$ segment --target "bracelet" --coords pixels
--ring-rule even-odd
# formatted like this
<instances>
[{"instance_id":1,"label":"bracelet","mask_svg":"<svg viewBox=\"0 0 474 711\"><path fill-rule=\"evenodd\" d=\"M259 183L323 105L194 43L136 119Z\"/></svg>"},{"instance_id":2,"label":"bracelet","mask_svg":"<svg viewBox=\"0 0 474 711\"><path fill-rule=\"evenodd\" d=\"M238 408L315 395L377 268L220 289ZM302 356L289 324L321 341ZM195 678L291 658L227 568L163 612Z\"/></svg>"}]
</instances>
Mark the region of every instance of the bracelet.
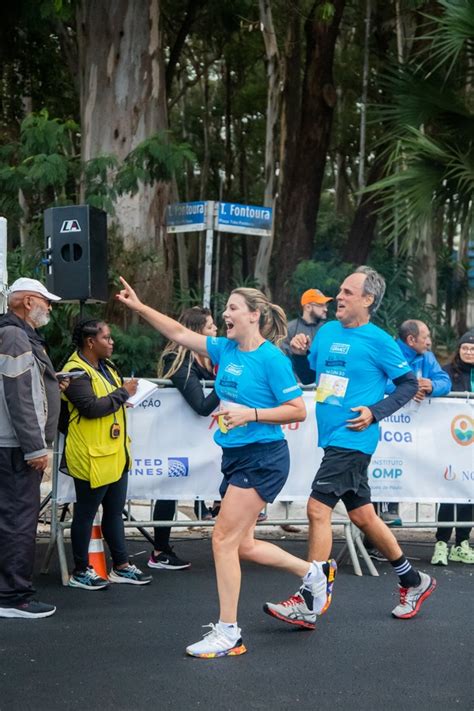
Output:
<instances>
[{"instance_id":1,"label":"bracelet","mask_svg":"<svg viewBox=\"0 0 474 711\"><path fill-rule=\"evenodd\" d=\"M257 410L257 408L254 408L255 416L255 422L259 422Z\"/></svg>"}]
</instances>

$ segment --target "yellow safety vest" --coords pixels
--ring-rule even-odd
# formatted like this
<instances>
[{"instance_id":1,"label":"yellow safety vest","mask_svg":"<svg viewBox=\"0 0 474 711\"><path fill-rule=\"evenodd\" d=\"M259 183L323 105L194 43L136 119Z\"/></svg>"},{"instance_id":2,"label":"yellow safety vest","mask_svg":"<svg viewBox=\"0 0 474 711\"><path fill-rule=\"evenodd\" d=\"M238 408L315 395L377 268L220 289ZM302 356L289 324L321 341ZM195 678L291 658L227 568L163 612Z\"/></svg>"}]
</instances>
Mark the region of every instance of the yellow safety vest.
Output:
<instances>
[{"instance_id":1,"label":"yellow safety vest","mask_svg":"<svg viewBox=\"0 0 474 711\"><path fill-rule=\"evenodd\" d=\"M69 413L68 429L65 444L65 455L68 472L74 477L89 481L91 488L96 488L119 480L130 457L129 440L126 431L126 418L124 405L113 414L91 419L81 416L76 407L67 400L67 390L61 395L67 402ZM86 371L90 378L94 394L100 398L108 395L116 389L107 379L78 355L74 352L62 370L69 371L79 368ZM116 439L111 437L111 427L115 422L120 426L120 436ZM121 380L112 368L108 369L117 387L121 387Z\"/></svg>"}]
</instances>

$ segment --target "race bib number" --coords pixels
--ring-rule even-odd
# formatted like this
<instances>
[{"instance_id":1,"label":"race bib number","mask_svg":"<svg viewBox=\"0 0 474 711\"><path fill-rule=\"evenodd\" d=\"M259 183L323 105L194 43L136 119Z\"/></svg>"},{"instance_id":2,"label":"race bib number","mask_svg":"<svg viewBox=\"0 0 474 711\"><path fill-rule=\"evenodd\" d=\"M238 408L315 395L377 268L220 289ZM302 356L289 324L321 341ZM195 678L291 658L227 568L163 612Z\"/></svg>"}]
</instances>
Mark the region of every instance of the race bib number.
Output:
<instances>
[{"instance_id":1,"label":"race bib number","mask_svg":"<svg viewBox=\"0 0 474 711\"><path fill-rule=\"evenodd\" d=\"M349 382L348 378L330 374L323 373L320 377L317 389L315 393L315 398L316 402L337 406L342 406Z\"/></svg>"}]
</instances>

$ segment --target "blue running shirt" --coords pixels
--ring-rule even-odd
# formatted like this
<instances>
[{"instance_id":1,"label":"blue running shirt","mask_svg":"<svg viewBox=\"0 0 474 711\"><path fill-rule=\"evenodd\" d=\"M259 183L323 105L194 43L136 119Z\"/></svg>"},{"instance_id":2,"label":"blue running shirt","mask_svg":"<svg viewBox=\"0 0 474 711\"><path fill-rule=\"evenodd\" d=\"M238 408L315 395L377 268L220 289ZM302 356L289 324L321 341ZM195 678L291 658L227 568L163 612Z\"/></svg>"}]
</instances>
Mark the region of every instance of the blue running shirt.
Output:
<instances>
[{"instance_id":1,"label":"blue running shirt","mask_svg":"<svg viewBox=\"0 0 474 711\"><path fill-rule=\"evenodd\" d=\"M332 321L321 327L312 343L308 357L309 366L316 371L316 414L318 429L318 442L320 447L334 446L357 450L371 455L378 445L378 424L374 422L365 430L358 432L348 429L347 420L357 418L360 413L351 411L351 407L373 405L383 399L387 377L392 380L412 371L395 341L384 331L371 323L353 328L345 328L337 321Z\"/></svg>"},{"instance_id":2,"label":"blue running shirt","mask_svg":"<svg viewBox=\"0 0 474 711\"><path fill-rule=\"evenodd\" d=\"M235 403L252 408L273 408L299 396L302 392L293 373L290 361L278 348L268 341L263 342L260 347L252 351L240 351L236 342L223 337L207 337L207 350L212 362L218 366L215 388L224 410L225 403ZM235 447L257 442L263 443L284 439L281 425L250 422L224 433L218 429L214 436L216 443L224 447Z\"/></svg>"}]
</instances>

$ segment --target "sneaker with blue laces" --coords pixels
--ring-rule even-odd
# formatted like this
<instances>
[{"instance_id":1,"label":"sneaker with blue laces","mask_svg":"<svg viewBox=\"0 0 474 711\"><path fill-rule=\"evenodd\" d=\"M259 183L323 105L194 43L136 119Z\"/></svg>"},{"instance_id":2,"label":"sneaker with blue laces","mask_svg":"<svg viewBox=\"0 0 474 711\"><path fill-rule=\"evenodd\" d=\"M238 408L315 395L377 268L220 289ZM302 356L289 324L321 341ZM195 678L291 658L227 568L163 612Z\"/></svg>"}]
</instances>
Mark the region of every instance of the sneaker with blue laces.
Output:
<instances>
[{"instance_id":1,"label":"sneaker with blue laces","mask_svg":"<svg viewBox=\"0 0 474 711\"><path fill-rule=\"evenodd\" d=\"M92 591L108 588L109 584L108 581L98 575L92 566L88 566L85 571L77 571L73 572L69 580L68 585L71 587L84 589Z\"/></svg>"},{"instance_id":2,"label":"sneaker with blue laces","mask_svg":"<svg viewBox=\"0 0 474 711\"><path fill-rule=\"evenodd\" d=\"M190 656L209 659L226 656L237 656L245 653L247 650L242 641L241 634L241 629L237 627L236 634L232 637L218 625L211 624L202 626L211 628L209 632L205 634L202 640L191 645L186 648L186 653Z\"/></svg>"},{"instance_id":3,"label":"sneaker with blue laces","mask_svg":"<svg viewBox=\"0 0 474 711\"><path fill-rule=\"evenodd\" d=\"M145 576L139 568L132 564L128 564L127 567L118 569L114 567L108 575L108 580L113 583L121 583L137 585L144 585L149 584L152 580L152 576Z\"/></svg>"}]
</instances>

